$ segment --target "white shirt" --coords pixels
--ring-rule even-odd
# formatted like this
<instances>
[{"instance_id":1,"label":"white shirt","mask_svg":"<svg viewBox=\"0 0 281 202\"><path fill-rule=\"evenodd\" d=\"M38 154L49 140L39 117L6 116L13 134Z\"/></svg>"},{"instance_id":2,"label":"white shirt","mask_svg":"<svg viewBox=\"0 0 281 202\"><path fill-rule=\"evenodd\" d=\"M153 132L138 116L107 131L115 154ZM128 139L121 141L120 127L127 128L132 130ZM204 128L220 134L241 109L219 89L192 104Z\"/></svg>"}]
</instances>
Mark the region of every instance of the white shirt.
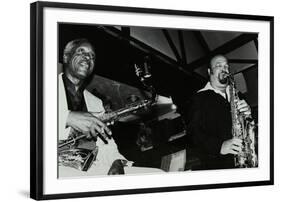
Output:
<instances>
[{"instance_id":1,"label":"white shirt","mask_svg":"<svg viewBox=\"0 0 281 202\"><path fill-rule=\"evenodd\" d=\"M225 93L222 92L214 88L213 87L210 83L209 81L205 86L205 87L199 90L198 92L206 91L207 90L211 90L220 95L226 99L226 95L228 100L230 103L230 97L229 86L226 87L226 89Z\"/></svg>"}]
</instances>

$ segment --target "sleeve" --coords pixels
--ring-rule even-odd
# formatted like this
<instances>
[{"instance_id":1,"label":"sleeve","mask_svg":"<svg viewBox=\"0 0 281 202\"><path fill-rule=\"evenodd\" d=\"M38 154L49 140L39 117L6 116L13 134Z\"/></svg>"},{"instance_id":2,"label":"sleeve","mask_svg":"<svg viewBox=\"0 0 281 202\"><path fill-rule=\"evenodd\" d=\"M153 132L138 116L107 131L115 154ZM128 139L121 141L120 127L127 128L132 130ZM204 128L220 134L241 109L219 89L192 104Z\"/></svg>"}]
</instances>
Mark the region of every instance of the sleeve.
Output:
<instances>
[{"instance_id":1,"label":"sleeve","mask_svg":"<svg viewBox=\"0 0 281 202\"><path fill-rule=\"evenodd\" d=\"M114 161L118 159L123 160L127 160L124 156L119 153L117 145L114 140L113 138L109 139L108 140L108 144L106 144L99 138L98 137L96 144L97 145L99 150L98 151L97 160L98 160L100 164L105 165L111 166ZM130 166L134 163L130 161L128 161L127 165Z\"/></svg>"},{"instance_id":2,"label":"sleeve","mask_svg":"<svg viewBox=\"0 0 281 202\"><path fill-rule=\"evenodd\" d=\"M67 119L70 111L68 109L65 93L64 87L62 79L62 74L60 74L58 78L59 90L58 97L59 101L58 112L58 131L59 135L58 136L59 140L63 140L67 139L70 131L70 128L66 126Z\"/></svg>"},{"instance_id":3,"label":"sleeve","mask_svg":"<svg viewBox=\"0 0 281 202\"><path fill-rule=\"evenodd\" d=\"M59 130L59 140L66 140L68 138L70 131L70 127L66 127L67 118L70 111L68 109L67 111L63 111L59 112L59 128L58 126Z\"/></svg>"},{"instance_id":4,"label":"sleeve","mask_svg":"<svg viewBox=\"0 0 281 202\"><path fill-rule=\"evenodd\" d=\"M198 150L208 154L215 155L219 155L220 153L221 146L223 141L220 138L216 137L216 134L212 134L213 132L212 128L207 128L211 125L207 123L211 117L208 116L207 110L208 110L203 98L204 97L196 97L190 102L190 106L188 109L188 111L185 116L186 127L187 129L187 133L191 135L190 139L193 147Z\"/></svg>"}]
</instances>

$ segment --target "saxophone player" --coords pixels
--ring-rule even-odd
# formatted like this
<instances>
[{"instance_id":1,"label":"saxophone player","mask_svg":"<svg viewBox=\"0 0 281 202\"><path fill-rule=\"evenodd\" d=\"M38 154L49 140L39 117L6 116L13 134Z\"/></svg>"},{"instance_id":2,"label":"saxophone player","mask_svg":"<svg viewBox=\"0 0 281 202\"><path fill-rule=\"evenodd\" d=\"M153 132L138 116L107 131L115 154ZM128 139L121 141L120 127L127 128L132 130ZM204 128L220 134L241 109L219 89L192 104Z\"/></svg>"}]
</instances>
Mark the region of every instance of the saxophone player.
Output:
<instances>
[{"instance_id":1,"label":"saxophone player","mask_svg":"<svg viewBox=\"0 0 281 202\"><path fill-rule=\"evenodd\" d=\"M233 138L232 133L232 119L229 96L227 75L229 74L229 66L227 58L222 55L215 55L210 61L208 71L209 81L204 88L200 90L192 97L186 112L185 117L187 131L190 136L188 148L191 147L191 153L200 159L200 165L193 167L193 170L217 169L234 168L234 156L240 153L242 149L242 140L238 138ZM236 102L237 110L247 116L251 116L251 111L249 106L245 100L237 100Z\"/></svg>"},{"instance_id":2,"label":"saxophone player","mask_svg":"<svg viewBox=\"0 0 281 202\"><path fill-rule=\"evenodd\" d=\"M116 144L111 136L111 132L107 125L97 118L105 112L102 102L100 99L92 94L86 89L87 79L92 76L95 65L96 54L94 48L87 39L77 39L69 42L65 47L63 54L63 73L59 74L58 81L59 85L59 140L66 140L75 133L72 131L78 131L79 133L86 134L87 138L79 141L79 147L92 150L97 146L98 150L97 159L99 163L95 163L92 167L100 167L95 169L96 175L100 169L100 173L117 174L124 174L124 170L123 166L128 162L119 152ZM59 170L60 174L71 173L71 169L63 166L59 166Z\"/></svg>"},{"instance_id":3,"label":"saxophone player","mask_svg":"<svg viewBox=\"0 0 281 202\"><path fill-rule=\"evenodd\" d=\"M132 166L133 162L129 161L119 152L118 147L111 135L112 133L105 123L103 123L101 118L105 113L104 105L101 100L86 89L87 81L92 76L95 65L96 56L94 47L92 45L87 39L76 39L67 43L64 49L63 56L63 73L58 75L58 89L59 105L58 124L59 140L65 140L73 135L73 131L77 131L88 137L79 140L79 148L97 151L97 155L90 168L86 172L62 165L59 166L59 177L89 176L98 175L113 175L122 174L162 172L162 170L156 168L138 167Z\"/></svg>"}]
</instances>

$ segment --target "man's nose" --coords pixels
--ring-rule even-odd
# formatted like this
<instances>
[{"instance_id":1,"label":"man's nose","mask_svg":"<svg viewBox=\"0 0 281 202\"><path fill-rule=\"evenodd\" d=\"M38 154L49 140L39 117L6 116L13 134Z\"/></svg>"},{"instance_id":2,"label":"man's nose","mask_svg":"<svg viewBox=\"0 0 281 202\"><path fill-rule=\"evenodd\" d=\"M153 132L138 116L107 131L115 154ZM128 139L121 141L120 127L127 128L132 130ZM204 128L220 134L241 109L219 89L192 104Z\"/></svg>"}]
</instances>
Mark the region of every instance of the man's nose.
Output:
<instances>
[{"instance_id":1,"label":"man's nose","mask_svg":"<svg viewBox=\"0 0 281 202\"><path fill-rule=\"evenodd\" d=\"M88 60L90 60L91 59L90 54L85 53L84 55L83 53L83 57Z\"/></svg>"},{"instance_id":2,"label":"man's nose","mask_svg":"<svg viewBox=\"0 0 281 202\"><path fill-rule=\"evenodd\" d=\"M225 72L229 73L229 67L228 66L224 66L223 69Z\"/></svg>"}]
</instances>

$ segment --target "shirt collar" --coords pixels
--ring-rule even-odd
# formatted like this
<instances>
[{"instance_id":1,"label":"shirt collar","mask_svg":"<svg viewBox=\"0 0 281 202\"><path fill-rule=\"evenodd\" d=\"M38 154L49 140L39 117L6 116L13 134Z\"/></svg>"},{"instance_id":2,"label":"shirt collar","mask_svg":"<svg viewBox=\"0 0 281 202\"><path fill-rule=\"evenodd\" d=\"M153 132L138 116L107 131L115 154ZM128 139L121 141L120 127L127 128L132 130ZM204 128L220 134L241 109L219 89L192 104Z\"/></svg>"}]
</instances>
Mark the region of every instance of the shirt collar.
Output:
<instances>
[{"instance_id":1,"label":"shirt collar","mask_svg":"<svg viewBox=\"0 0 281 202\"><path fill-rule=\"evenodd\" d=\"M206 91L207 90L211 90L220 95L226 99L226 95L227 93L228 102L230 97L229 90L229 86L226 87L226 94L214 88L213 87L210 83L209 81L205 86L205 87L199 90L198 92Z\"/></svg>"},{"instance_id":2,"label":"shirt collar","mask_svg":"<svg viewBox=\"0 0 281 202\"><path fill-rule=\"evenodd\" d=\"M66 74L63 74L62 76L64 83L65 84L67 89L70 90L74 95L77 91L78 92L82 93L84 91L85 87L84 82L82 85L81 84L77 90L75 86L67 77Z\"/></svg>"}]
</instances>

